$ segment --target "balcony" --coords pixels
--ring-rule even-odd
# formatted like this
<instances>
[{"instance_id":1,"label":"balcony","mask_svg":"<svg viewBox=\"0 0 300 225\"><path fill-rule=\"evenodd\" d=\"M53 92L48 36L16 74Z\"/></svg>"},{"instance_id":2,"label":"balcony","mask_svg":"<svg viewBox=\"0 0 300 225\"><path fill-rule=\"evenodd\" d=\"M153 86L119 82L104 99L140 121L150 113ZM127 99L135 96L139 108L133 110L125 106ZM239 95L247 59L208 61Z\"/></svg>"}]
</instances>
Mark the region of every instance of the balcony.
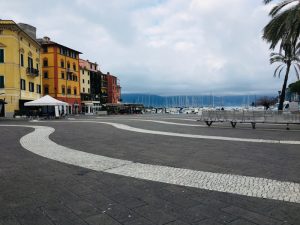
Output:
<instances>
[{"instance_id":1,"label":"balcony","mask_svg":"<svg viewBox=\"0 0 300 225\"><path fill-rule=\"evenodd\" d=\"M39 71L40 70L29 67L27 67L26 71L27 75L37 77L35 76L39 76Z\"/></svg>"}]
</instances>

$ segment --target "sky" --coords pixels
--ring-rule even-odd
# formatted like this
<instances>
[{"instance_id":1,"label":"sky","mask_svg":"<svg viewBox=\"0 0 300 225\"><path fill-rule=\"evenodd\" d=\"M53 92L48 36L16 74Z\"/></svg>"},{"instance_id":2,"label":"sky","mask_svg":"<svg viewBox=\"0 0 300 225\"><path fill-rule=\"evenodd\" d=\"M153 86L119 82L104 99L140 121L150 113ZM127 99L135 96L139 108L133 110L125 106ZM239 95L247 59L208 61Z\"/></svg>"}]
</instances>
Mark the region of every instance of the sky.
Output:
<instances>
[{"instance_id":1,"label":"sky","mask_svg":"<svg viewBox=\"0 0 300 225\"><path fill-rule=\"evenodd\" d=\"M273 5L265 6L260 0L114 0L10 0L0 0L1 10L0 19L11 19L18 23L27 23L37 27L37 37L48 36L54 41L82 52L81 58L98 63L103 73L109 72L119 77L122 88L122 93L142 93L164 95L202 95L206 94L225 95L232 95L277 94L281 87L284 78L273 78L273 72L277 65L269 65L269 56L270 52L267 44L261 38L263 28L269 20L268 13ZM291 73L289 82L295 81L295 75Z\"/></svg>"}]
</instances>

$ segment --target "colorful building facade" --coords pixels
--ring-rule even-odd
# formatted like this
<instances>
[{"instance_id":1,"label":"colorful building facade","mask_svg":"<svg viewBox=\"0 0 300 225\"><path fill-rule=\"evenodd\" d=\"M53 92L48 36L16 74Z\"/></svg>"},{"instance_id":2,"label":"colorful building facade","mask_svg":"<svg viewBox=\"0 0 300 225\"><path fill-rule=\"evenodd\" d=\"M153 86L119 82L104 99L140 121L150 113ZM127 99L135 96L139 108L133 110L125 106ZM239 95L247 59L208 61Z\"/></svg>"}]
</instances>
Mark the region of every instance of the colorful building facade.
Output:
<instances>
[{"instance_id":1,"label":"colorful building facade","mask_svg":"<svg viewBox=\"0 0 300 225\"><path fill-rule=\"evenodd\" d=\"M100 90L101 90L100 94L100 98L101 104L105 104L108 103L108 75L106 74L101 73L101 77Z\"/></svg>"},{"instance_id":2,"label":"colorful building facade","mask_svg":"<svg viewBox=\"0 0 300 225\"><path fill-rule=\"evenodd\" d=\"M100 71L98 71L98 67L97 63L93 63L87 60L80 59L79 61L80 67L80 72L81 80L80 78L81 86L81 101L83 112L88 115L93 114L101 109L100 100L100 77L101 79Z\"/></svg>"},{"instance_id":3,"label":"colorful building facade","mask_svg":"<svg viewBox=\"0 0 300 225\"><path fill-rule=\"evenodd\" d=\"M12 117L19 111L24 110L24 103L28 101L35 100L41 97L42 87L42 79L40 70L41 66L40 50L41 46L35 39L36 28L26 24L17 24L11 20L0 20L0 101L1 105L0 116L4 117Z\"/></svg>"},{"instance_id":4,"label":"colorful building facade","mask_svg":"<svg viewBox=\"0 0 300 225\"><path fill-rule=\"evenodd\" d=\"M110 103L115 104L120 103L121 88L120 85L118 78L116 76L112 75L108 72L107 75L107 103Z\"/></svg>"},{"instance_id":5,"label":"colorful building facade","mask_svg":"<svg viewBox=\"0 0 300 225\"><path fill-rule=\"evenodd\" d=\"M52 41L47 36L42 39L38 39L38 40L42 47L41 56L42 68L43 90L44 95L49 95L57 99L68 103L69 105L67 113L72 114L76 114L81 112L80 83L80 78L79 55L81 52L70 48Z\"/></svg>"}]
</instances>

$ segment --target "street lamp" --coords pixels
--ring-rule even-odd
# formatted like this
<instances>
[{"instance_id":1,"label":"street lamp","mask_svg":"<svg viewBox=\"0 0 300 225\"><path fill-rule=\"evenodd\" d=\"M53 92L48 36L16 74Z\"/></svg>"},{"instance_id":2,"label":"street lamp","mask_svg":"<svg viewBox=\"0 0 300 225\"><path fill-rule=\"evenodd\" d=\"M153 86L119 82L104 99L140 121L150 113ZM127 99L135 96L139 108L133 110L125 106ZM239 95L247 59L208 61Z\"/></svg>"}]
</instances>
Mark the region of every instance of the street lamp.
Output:
<instances>
[{"instance_id":1,"label":"street lamp","mask_svg":"<svg viewBox=\"0 0 300 225\"><path fill-rule=\"evenodd\" d=\"M278 104L280 101L281 91L278 91Z\"/></svg>"}]
</instances>

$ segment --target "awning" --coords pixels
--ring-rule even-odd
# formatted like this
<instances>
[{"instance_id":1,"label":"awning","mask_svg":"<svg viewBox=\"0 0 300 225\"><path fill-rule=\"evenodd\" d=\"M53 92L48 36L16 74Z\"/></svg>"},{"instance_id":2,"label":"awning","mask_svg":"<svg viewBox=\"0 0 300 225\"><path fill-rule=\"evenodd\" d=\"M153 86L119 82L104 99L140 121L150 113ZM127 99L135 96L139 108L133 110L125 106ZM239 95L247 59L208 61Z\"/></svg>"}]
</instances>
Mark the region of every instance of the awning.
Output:
<instances>
[{"instance_id":1,"label":"awning","mask_svg":"<svg viewBox=\"0 0 300 225\"><path fill-rule=\"evenodd\" d=\"M48 95L45 96L39 99L33 101L27 102L23 105L28 106L64 106L68 105L68 103L61 101L58 100Z\"/></svg>"}]
</instances>

